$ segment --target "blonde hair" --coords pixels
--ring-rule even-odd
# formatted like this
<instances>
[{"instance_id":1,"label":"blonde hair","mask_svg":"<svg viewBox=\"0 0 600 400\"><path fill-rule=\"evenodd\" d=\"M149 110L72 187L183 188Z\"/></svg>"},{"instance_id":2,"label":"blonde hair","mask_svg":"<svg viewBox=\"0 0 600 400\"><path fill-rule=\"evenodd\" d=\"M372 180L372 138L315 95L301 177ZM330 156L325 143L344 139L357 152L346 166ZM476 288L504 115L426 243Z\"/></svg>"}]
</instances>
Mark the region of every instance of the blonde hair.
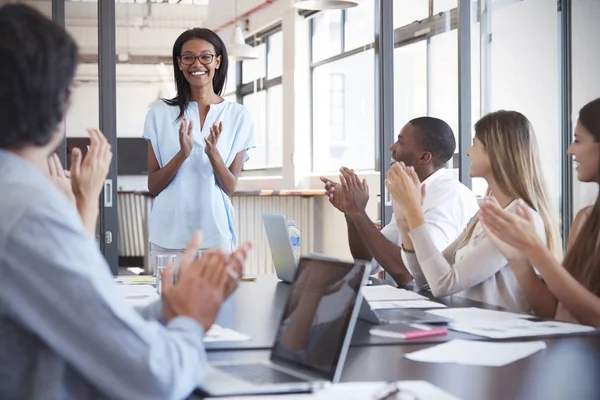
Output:
<instances>
[{"instance_id":1,"label":"blonde hair","mask_svg":"<svg viewBox=\"0 0 600 400\"><path fill-rule=\"evenodd\" d=\"M548 248L559 260L562 256L562 244L558 227L558 220L556 213L552 211L538 155L538 147L534 132L530 122L523 114L513 111L500 110L486 115L475 124L475 137L482 143L488 154L494 179L500 190L505 194L515 199L520 199L539 214L543 220ZM476 225L474 222L467 230L464 237L463 246L470 240Z\"/></svg>"}]
</instances>

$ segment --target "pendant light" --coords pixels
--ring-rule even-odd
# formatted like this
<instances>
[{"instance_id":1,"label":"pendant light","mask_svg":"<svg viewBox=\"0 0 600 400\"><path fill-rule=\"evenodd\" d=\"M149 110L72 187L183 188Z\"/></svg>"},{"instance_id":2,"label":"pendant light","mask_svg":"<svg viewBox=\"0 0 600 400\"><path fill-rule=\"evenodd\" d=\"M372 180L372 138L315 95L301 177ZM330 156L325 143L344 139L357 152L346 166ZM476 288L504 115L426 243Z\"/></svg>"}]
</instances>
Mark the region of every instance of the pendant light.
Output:
<instances>
[{"instance_id":1,"label":"pendant light","mask_svg":"<svg viewBox=\"0 0 600 400\"><path fill-rule=\"evenodd\" d=\"M293 6L300 9L309 10L322 10L341 9L345 9L357 6L359 1L343 0L293 0Z\"/></svg>"},{"instance_id":2,"label":"pendant light","mask_svg":"<svg viewBox=\"0 0 600 400\"><path fill-rule=\"evenodd\" d=\"M258 58L257 50L253 47L247 44L244 39L242 28L238 25L237 20L238 16L237 9L237 0L235 0L235 26L232 35L231 41L227 48L228 55L232 58L239 60L252 60Z\"/></svg>"}]
</instances>

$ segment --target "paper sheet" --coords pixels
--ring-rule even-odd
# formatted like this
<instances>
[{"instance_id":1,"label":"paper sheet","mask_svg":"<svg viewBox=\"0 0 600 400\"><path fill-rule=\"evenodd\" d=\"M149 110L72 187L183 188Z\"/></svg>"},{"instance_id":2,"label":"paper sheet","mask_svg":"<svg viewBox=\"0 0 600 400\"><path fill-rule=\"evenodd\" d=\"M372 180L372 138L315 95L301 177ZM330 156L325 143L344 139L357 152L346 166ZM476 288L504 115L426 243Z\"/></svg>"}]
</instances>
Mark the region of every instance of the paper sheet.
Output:
<instances>
[{"instance_id":1,"label":"paper sheet","mask_svg":"<svg viewBox=\"0 0 600 400\"><path fill-rule=\"evenodd\" d=\"M441 310L431 310L427 312L435 315L451 319L458 323L459 322L487 321L494 320L494 321L512 319L510 320L533 318L533 316L528 314L520 314L494 310L489 310L470 307L472 308L453 308Z\"/></svg>"},{"instance_id":2,"label":"paper sheet","mask_svg":"<svg viewBox=\"0 0 600 400\"><path fill-rule=\"evenodd\" d=\"M138 306L143 306L148 304L160 298L156 292L156 288L154 286L146 284L119 284L118 286L126 298L127 302L133 307Z\"/></svg>"},{"instance_id":3,"label":"paper sheet","mask_svg":"<svg viewBox=\"0 0 600 400\"><path fill-rule=\"evenodd\" d=\"M372 309L388 309L411 308L427 309L430 308L445 308L446 306L440 303L435 302L427 300L406 300L404 301L374 301L369 303Z\"/></svg>"},{"instance_id":4,"label":"paper sheet","mask_svg":"<svg viewBox=\"0 0 600 400\"><path fill-rule=\"evenodd\" d=\"M531 355L546 348L546 344L542 341L528 342L519 342L501 343L465 340L453 340L448 342L422 350L406 354L405 357L414 361L438 363L451 363L482 366L503 366Z\"/></svg>"},{"instance_id":5,"label":"paper sheet","mask_svg":"<svg viewBox=\"0 0 600 400\"><path fill-rule=\"evenodd\" d=\"M393 384L385 382L360 382L338 383L316 391L310 394L304 394L257 396L243 396L220 398L223 400L255 400L259 399L266 400L272 399L293 400L303 400L307 399L318 400L368 400L372 399L383 398L393 389L395 385L407 394L407 398L446 400L457 400L459 399L425 381L401 381ZM390 397L392 398L404 399L400 393L398 397Z\"/></svg>"},{"instance_id":6,"label":"paper sheet","mask_svg":"<svg viewBox=\"0 0 600 400\"><path fill-rule=\"evenodd\" d=\"M365 299L370 303L376 301L393 301L416 300L428 300L427 298L414 292L403 289L395 288L388 285L379 285L377 286L366 286L362 288L362 293Z\"/></svg>"},{"instance_id":7,"label":"paper sheet","mask_svg":"<svg viewBox=\"0 0 600 400\"><path fill-rule=\"evenodd\" d=\"M523 319L515 319L511 320L505 320L451 323L450 328L453 330L494 339L515 338L522 337L545 336L564 334L590 332L595 330L595 328L587 326L554 321L544 321L536 322Z\"/></svg>"},{"instance_id":8,"label":"paper sheet","mask_svg":"<svg viewBox=\"0 0 600 400\"><path fill-rule=\"evenodd\" d=\"M203 341L206 342L221 342L240 341L244 341L251 340L250 337L234 330L228 328L224 328L218 325L214 324L212 326L206 334Z\"/></svg>"}]
</instances>

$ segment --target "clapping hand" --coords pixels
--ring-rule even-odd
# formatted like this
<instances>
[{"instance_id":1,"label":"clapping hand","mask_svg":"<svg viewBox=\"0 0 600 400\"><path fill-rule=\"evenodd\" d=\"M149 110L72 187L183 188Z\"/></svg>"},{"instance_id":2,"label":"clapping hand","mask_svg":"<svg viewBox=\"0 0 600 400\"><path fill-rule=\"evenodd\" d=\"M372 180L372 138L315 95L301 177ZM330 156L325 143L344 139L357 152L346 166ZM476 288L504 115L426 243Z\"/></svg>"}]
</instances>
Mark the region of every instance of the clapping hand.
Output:
<instances>
[{"instance_id":1,"label":"clapping hand","mask_svg":"<svg viewBox=\"0 0 600 400\"><path fill-rule=\"evenodd\" d=\"M235 290L241 277L243 267L250 244L245 244L228 256L220 251L207 251L197 258L198 250L202 244L202 236L201 232L196 232L188 244L179 262L177 283L173 285L173 265L161 273L162 289L163 313L167 321L179 316L186 316L194 319L201 324L206 332L212 325L224 300Z\"/></svg>"},{"instance_id":2,"label":"clapping hand","mask_svg":"<svg viewBox=\"0 0 600 400\"><path fill-rule=\"evenodd\" d=\"M81 149L73 148L71 155L71 164L70 177L73 192L79 209L83 203L97 205L98 199L110 167L110 163L112 159L111 145L110 145L101 131L97 129L88 129L87 131L90 137L90 144L88 152L83 160Z\"/></svg>"},{"instance_id":3,"label":"clapping hand","mask_svg":"<svg viewBox=\"0 0 600 400\"><path fill-rule=\"evenodd\" d=\"M210 129L210 133L208 137L204 138L205 143L205 147L204 151L209 156L214 154L218 151L217 147L217 143L219 138L222 131L223 125L221 121L219 124L213 124Z\"/></svg>"},{"instance_id":4,"label":"clapping hand","mask_svg":"<svg viewBox=\"0 0 600 400\"><path fill-rule=\"evenodd\" d=\"M320 179L325 185L326 194L331 204L337 209L343 213L346 213L346 202L345 197L342 186L338 183L330 180L324 177L320 177Z\"/></svg>"},{"instance_id":5,"label":"clapping hand","mask_svg":"<svg viewBox=\"0 0 600 400\"><path fill-rule=\"evenodd\" d=\"M179 133L180 151L182 155L186 158L188 158L193 148L193 120L188 123L186 117L183 117L182 121L180 125Z\"/></svg>"},{"instance_id":6,"label":"clapping hand","mask_svg":"<svg viewBox=\"0 0 600 400\"><path fill-rule=\"evenodd\" d=\"M369 188L366 179L360 180L358 176L351 170L343 166L340 170L341 174L340 179L342 190L344 194L346 213L349 214L364 213L369 199Z\"/></svg>"},{"instance_id":7,"label":"clapping hand","mask_svg":"<svg viewBox=\"0 0 600 400\"><path fill-rule=\"evenodd\" d=\"M494 244L503 254L508 259L518 256L515 251L525 252L541 242L536 232L532 214L529 208L519 199L515 209L516 214L511 213L501 207L495 198L491 197L486 197L480 208L479 217ZM499 241L493 241L495 236Z\"/></svg>"},{"instance_id":8,"label":"clapping hand","mask_svg":"<svg viewBox=\"0 0 600 400\"><path fill-rule=\"evenodd\" d=\"M75 204L76 200L73 192L70 180L70 171L64 170L59 158L54 152L48 159L48 174L49 178L52 182L68 199L71 203Z\"/></svg>"},{"instance_id":9,"label":"clapping hand","mask_svg":"<svg viewBox=\"0 0 600 400\"><path fill-rule=\"evenodd\" d=\"M412 225L417 225L416 217L422 217L421 207L426 193L425 185L422 185L413 167L406 167L403 162L397 162L392 165L388 171L385 183L393 199L397 204L398 209L402 209L411 230L417 226L410 226L412 221Z\"/></svg>"}]
</instances>

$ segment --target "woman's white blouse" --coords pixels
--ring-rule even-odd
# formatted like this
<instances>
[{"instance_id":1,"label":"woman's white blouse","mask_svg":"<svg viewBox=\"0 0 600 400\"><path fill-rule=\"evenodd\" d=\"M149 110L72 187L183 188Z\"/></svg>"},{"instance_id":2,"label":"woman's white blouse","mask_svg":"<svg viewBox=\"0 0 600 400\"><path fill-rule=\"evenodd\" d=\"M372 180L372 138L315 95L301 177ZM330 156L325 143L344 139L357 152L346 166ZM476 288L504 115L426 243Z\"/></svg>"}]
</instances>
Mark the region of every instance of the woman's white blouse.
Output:
<instances>
[{"instance_id":1,"label":"woman's white blouse","mask_svg":"<svg viewBox=\"0 0 600 400\"><path fill-rule=\"evenodd\" d=\"M193 121L193 148L191 153L167 187L156 198L149 218L149 241L159 246L170 249L183 249L195 230L203 230L203 248L223 247L229 250L236 245L236 237L234 229L234 211L230 199L221 188L208 158L204 151L205 145L204 138L209 136L211 126L222 121L223 129L216 146L227 167L229 167L238 153L254 147L254 124L250 112L242 105L226 100L221 103L211 105L202 128L200 130L200 116L197 102L190 102L184 113L188 121ZM181 121L177 119L179 108L160 101L147 112L143 137L150 141L161 169L180 151L179 128Z\"/></svg>"}]
</instances>

